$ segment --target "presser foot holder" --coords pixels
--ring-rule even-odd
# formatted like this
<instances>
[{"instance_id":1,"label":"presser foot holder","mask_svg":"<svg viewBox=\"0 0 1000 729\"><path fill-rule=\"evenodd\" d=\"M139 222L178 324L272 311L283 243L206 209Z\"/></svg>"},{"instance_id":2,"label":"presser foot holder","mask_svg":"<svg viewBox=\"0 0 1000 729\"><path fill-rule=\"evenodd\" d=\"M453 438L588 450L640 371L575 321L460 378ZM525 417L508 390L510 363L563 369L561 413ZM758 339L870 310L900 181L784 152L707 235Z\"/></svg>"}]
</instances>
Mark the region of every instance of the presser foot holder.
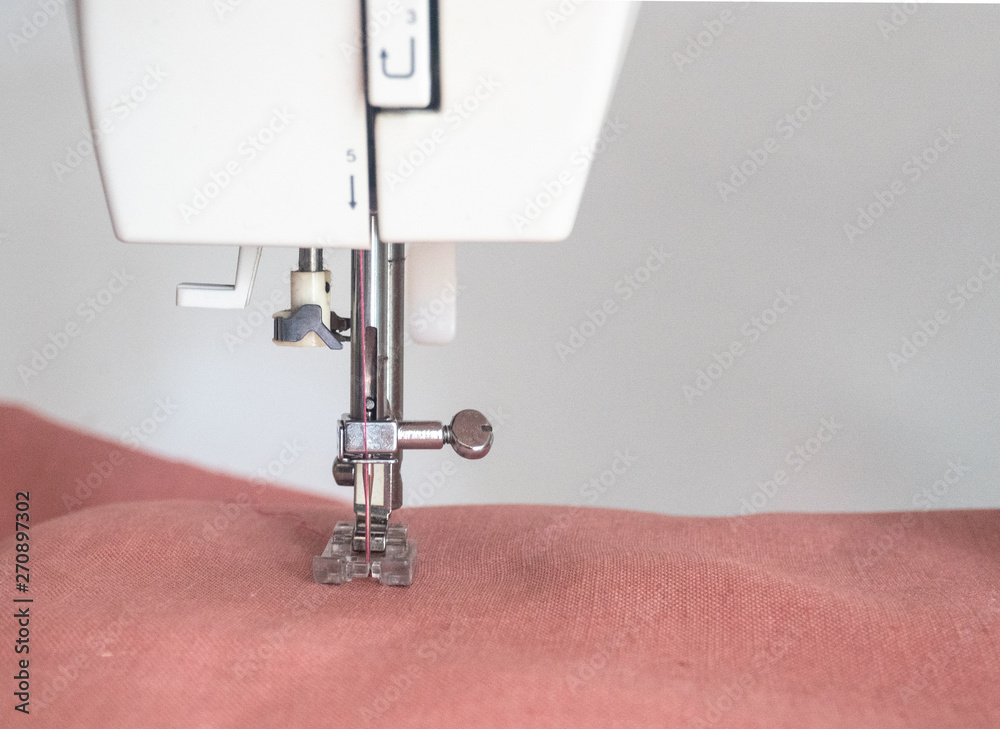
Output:
<instances>
[{"instance_id":1,"label":"presser foot holder","mask_svg":"<svg viewBox=\"0 0 1000 729\"><path fill-rule=\"evenodd\" d=\"M366 559L365 551L357 552L352 549L355 523L343 521L336 524L333 534L322 554L313 557L313 572L315 582L323 584L343 584L357 577L361 578L370 576L378 579L381 584L392 586L407 586L412 583L416 557L416 542L408 539L406 524L389 524L386 534L386 547L384 552L372 552L370 564Z\"/></svg>"}]
</instances>

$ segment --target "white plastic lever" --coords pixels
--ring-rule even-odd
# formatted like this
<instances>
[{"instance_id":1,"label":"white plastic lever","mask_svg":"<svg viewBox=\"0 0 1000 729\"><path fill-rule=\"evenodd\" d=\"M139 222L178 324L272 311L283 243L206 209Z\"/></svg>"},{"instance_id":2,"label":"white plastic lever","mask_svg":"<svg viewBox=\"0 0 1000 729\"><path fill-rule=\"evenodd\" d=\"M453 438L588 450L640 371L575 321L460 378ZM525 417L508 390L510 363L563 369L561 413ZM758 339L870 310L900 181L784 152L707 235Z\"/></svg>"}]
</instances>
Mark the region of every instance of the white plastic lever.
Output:
<instances>
[{"instance_id":1,"label":"white plastic lever","mask_svg":"<svg viewBox=\"0 0 1000 729\"><path fill-rule=\"evenodd\" d=\"M408 338L417 343L442 345L450 343L454 340L456 328L456 304L458 288L456 274L455 243L422 243L407 246L406 277L406 312Z\"/></svg>"},{"instance_id":2,"label":"white plastic lever","mask_svg":"<svg viewBox=\"0 0 1000 729\"><path fill-rule=\"evenodd\" d=\"M200 308L233 309L245 308L249 303L263 248L239 247L235 284L182 283L177 286L176 295L176 304L180 307Z\"/></svg>"}]
</instances>

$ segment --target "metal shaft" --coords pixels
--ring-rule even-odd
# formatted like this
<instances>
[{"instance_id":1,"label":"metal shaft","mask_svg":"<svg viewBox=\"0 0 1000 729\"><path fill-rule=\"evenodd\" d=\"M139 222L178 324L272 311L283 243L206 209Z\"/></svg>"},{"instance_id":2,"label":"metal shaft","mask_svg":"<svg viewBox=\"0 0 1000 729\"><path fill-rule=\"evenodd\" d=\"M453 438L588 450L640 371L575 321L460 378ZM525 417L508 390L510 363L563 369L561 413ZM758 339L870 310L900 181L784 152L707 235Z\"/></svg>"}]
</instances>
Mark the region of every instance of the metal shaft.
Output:
<instances>
[{"instance_id":1,"label":"metal shaft","mask_svg":"<svg viewBox=\"0 0 1000 729\"><path fill-rule=\"evenodd\" d=\"M368 420L382 420L388 410L383 377L386 351L386 334L385 327L387 296L387 246L378 240L377 224L373 215L371 221L371 249L352 252L352 307L351 328L352 356L351 379L351 418L359 420L364 419L366 410Z\"/></svg>"},{"instance_id":2,"label":"metal shaft","mask_svg":"<svg viewBox=\"0 0 1000 729\"><path fill-rule=\"evenodd\" d=\"M301 272L318 272L323 270L323 250L320 248L299 248L298 269Z\"/></svg>"},{"instance_id":3,"label":"metal shaft","mask_svg":"<svg viewBox=\"0 0 1000 729\"><path fill-rule=\"evenodd\" d=\"M389 418L396 421L403 421L403 373L405 250L405 244L389 244L387 270L388 276L386 317L386 338L387 350L385 364L386 399L388 407ZM389 500L392 509L401 508L403 494L401 474L402 452L400 452L389 473L391 496Z\"/></svg>"},{"instance_id":4,"label":"metal shaft","mask_svg":"<svg viewBox=\"0 0 1000 729\"><path fill-rule=\"evenodd\" d=\"M388 244L388 261L387 265L388 281L386 315L386 335L387 351L385 384L389 418L398 421L403 421L403 367L405 248L405 244Z\"/></svg>"},{"instance_id":5,"label":"metal shaft","mask_svg":"<svg viewBox=\"0 0 1000 729\"><path fill-rule=\"evenodd\" d=\"M351 343L352 355L351 420L371 422L399 421L402 417L402 375L405 246L398 244L387 244L379 240L376 217L371 217L371 249L352 253L352 298ZM402 506L402 487L400 475L401 454L394 461L378 467L360 465L355 477L355 507L357 522L354 536L355 550L366 540L366 520L370 520L372 551L382 551L390 512ZM371 488L369 514L365 516L365 479Z\"/></svg>"}]
</instances>

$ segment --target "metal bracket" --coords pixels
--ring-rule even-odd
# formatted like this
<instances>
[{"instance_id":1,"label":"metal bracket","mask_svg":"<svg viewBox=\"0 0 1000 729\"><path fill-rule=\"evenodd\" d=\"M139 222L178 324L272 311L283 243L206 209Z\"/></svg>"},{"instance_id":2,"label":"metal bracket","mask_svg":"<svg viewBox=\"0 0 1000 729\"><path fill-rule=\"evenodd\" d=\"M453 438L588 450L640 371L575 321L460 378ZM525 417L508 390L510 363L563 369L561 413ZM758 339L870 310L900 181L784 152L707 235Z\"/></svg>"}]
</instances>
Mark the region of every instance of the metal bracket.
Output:
<instances>
[{"instance_id":1,"label":"metal bracket","mask_svg":"<svg viewBox=\"0 0 1000 729\"><path fill-rule=\"evenodd\" d=\"M343 337L328 328L322 317L322 308L314 303L299 307L289 317L275 317L274 322L274 340L282 342L299 342L309 333L316 333L320 338L330 349L339 350L343 348Z\"/></svg>"}]
</instances>

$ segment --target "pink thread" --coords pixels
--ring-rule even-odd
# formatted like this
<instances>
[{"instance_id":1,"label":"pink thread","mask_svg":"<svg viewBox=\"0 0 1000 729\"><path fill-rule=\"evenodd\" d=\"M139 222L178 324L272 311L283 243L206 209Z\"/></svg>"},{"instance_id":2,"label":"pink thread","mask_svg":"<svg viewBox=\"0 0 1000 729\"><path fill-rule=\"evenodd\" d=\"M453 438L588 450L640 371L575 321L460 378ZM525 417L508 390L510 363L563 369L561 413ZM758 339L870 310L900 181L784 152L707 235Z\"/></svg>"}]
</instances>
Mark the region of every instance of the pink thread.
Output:
<instances>
[{"instance_id":1,"label":"pink thread","mask_svg":"<svg viewBox=\"0 0 1000 729\"><path fill-rule=\"evenodd\" d=\"M364 458L368 460L367 435L367 394L365 386L367 369L366 364L366 342L365 333L366 329L364 313L365 309L365 300L363 250L359 256L359 278L360 298L359 309L361 336L361 362L362 368L361 379L363 418ZM369 469L370 464L364 463L362 470L363 487L365 498L366 548L366 562L370 565L370 511L371 489Z\"/></svg>"}]
</instances>

